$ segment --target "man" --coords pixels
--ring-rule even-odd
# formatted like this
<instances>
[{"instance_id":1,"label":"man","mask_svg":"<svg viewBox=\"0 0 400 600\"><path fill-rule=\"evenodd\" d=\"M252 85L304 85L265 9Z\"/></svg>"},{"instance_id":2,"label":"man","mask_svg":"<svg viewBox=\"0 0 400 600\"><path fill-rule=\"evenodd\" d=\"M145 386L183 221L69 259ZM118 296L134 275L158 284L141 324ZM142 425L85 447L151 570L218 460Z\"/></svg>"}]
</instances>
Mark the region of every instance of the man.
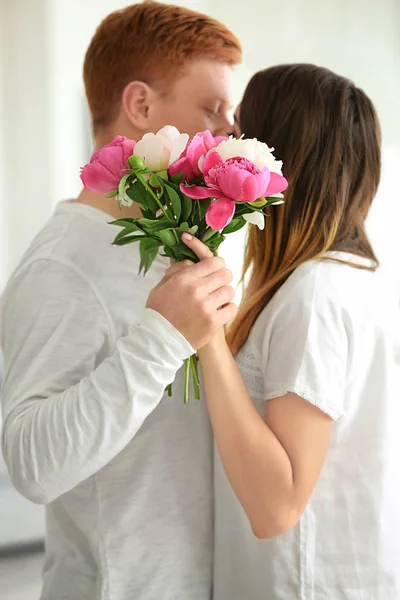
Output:
<instances>
[{"instance_id":1,"label":"man","mask_svg":"<svg viewBox=\"0 0 400 600\"><path fill-rule=\"evenodd\" d=\"M208 341L218 328L235 316L230 274L221 259L209 258L186 270L178 264L162 279L169 264L160 256L144 279L138 275L139 257L137 246L111 247L116 231L106 222L121 215L113 200L84 190L76 201L62 203L27 252L8 285L2 301L2 343L5 360L5 376L2 400L4 431L3 451L13 482L23 495L47 506L47 533L43 600L205 600L211 597L212 559L212 443L204 402L183 404L180 372L175 379L172 398L163 395L185 358ZM118 134L137 139L170 123L190 135L207 128L216 134L228 130L229 79L232 66L240 61L240 44L222 24L187 9L147 1L112 14L99 27L88 50L83 71L97 148L110 141ZM123 211L124 216L140 216L138 205ZM188 307L183 316L180 303Z\"/></svg>"}]
</instances>

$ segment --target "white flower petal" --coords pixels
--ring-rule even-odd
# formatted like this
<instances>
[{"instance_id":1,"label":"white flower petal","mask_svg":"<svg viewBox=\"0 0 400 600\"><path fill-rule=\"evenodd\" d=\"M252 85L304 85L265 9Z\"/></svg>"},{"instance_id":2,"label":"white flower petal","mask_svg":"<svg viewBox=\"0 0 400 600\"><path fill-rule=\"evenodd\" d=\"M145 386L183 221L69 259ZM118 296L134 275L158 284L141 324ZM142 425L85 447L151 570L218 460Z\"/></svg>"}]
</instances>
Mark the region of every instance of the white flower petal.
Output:
<instances>
[{"instance_id":1,"label":"white flower petal","mask_svg":"<svg viewBox=\"0 0 400 600\"><path fill-rule=\"evenodd\" d=\"M166 145L166 141L163 137L152 134L147 134L135 145L135 154L143 159L144 163L151 171L156 172L167 169L170 155L170 150Z\"/></svg>"},{"instance_id":2,"label":"white flower petal","mask_svg":"<svg viewBox=\"0 0 400 600\"><path fill-rule=\"evenodd\" d=\"M218 152L224 160L225 160L239 156L246 158L255 164L261 171L267 166L271 171L282 175L282 161L277 161L272 153L273 149L268 147L267 144L260 142L256 139L241 139L230 138L227 140L222 142L215 148L209 152Z\"/></svg>"},{"instance_id":3,"label":"white flower petal","mask_svg":"<svg viewBox=\"0 0 400 600\"><path fill-rule=\"evenodd\" d=\"M203 165L205 160L205 156L203 154L199 159L198 163L198 167L201 173L203 173Z\"/></svg>"},{"instance_id":4,"label":"white flower petal","mask_svg":"<svg viewBox=\"0 0 400 600\"><path fill-rule=\"evenodd\" d=\"M159 135L167 139L172 143L181 135L179 131L176 127L168 125L166 126L165 126L157 132L157 136Z\"/></svg>"},{"instance_id":5,"label":"white flower petal","mask_svg":"<svg viewBox=\"0 0 400 600\"><path fill-rule=\"evenodd\" d=\"M143 160L145 159L146 151L147 141L153 137L154 137L154 133L147 133L142 137L140 141L136 143L134 153L138 156Z\"/></svg>"},{"instance_id":6,"label":"white flower petal","mask_svg":"<svg viewBox=\"0 0 400 600\"><path fill-rule=\"evenodd\" d=\"M255 212L243 215L243 218L248 222L255 225L261 230L263 230L265 226L265 217L259 212L255 211Z\"/></svg>"},{"instance_id":7,"label":"white flower petal","mask_svg":"<svg viewBox=\"0 0 400 600\"><path fill-rule=\"evenodd\" d=\"M169 166L179 159L183 151L184 151L189 140L189 134L179 134L179 136L174 140L171 151L169 161Z\"/></svg>"}]
</instances>

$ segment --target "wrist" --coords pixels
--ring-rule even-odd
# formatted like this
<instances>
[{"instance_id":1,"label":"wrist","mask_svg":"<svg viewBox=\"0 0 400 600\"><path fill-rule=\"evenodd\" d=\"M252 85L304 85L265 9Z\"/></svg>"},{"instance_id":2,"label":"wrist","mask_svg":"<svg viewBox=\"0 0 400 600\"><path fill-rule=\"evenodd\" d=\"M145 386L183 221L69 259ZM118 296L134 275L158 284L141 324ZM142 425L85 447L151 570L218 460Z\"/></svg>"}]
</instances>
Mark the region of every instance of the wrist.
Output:
<instances>
[{"instance_id":1,"label":"wrist","mask_svg":"<svg viewBox=\"0 0 400 600\"><path fill-rule=\"evenodd\" d=\"M225 333L222 327L205 346L198 350L199 359L204 361L205 359L220 356L222 351L227 348L227 345L225 337Z\"/></svg>"}]
</instances>

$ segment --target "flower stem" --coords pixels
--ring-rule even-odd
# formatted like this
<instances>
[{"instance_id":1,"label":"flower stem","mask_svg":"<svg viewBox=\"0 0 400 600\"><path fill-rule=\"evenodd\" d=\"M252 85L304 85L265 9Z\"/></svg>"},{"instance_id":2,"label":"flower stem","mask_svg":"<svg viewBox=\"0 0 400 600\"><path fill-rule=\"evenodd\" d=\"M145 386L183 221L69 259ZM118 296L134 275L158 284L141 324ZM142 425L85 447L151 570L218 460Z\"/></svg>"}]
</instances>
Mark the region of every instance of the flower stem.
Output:
<instances>
[{"instance_id":1,"label":"flower stem","mask_svg":"<svg viewBox=\"0 0 400 600\"><path fill-rule=\"evenodd\" d=\"M140 173L136 173L137 179L141 182L144 187L156 201L159 207L162 211L165 217L169 220L169 217L165 210L164 206L163 206L158 197L144 179L142 175Z\"/></svg>"},{"instance_id":2,"label":"flower stem","mask_svg":"<svg viewBox=\"0 0 400 600\"><path fill-rule=\"evenodd\" d=\"M189 378L191 362L191 358L185 359L184 383L184 403L188 405L189 399Z\"/></svg>"},{"instance_id":3,"label":"flower stem","mask_svg":"<svg viewBox=\"0 0 400 600\"><path fill-rule=\"evenodd\" d=\"M190 357L190 358L193 381L194 396L196 400L200 400L200 385L198 373L198 358L196 354L195 354Z\"/></svg>"},{"instance_id":4,"label":"flower stem","mask_svg":"<svg viewBox=\"0 0 400 600\"><path fill-rule=\"evenodd\" d=\"M167 392L169 398L170 397L172 396L172 384L170 384L167 386L165 391Z\"/></svg>"}]
</instances>

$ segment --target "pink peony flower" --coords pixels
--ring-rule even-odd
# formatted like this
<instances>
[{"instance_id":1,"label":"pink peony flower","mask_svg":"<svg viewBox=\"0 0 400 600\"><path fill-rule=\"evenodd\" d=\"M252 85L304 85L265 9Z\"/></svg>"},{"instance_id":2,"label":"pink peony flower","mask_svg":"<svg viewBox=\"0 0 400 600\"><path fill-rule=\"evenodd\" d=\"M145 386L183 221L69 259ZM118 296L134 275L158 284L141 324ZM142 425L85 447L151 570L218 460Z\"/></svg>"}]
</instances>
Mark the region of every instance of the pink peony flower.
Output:
<instances>
[{"instance_id":1,"label":"pink peony flower","mask_svg":"<svg viewBox=\"0 0 400 600\"><path fill-rule=\"evenodd\" d=\"M172 164L169 168L170 177L176 174L182 173L186 182L190 183L195 179L202 176L202 172L201 168L204 158L209 151L217 146L220 142L228 140L228 138L222 136L214 137L210 131L206 130L195 135L189 142L177 161Z\"/></svg>"},{"instance_id":2,"label":"pink peony flower","mask_svg":"<svg viewBox=\"0 0 400 600\"><path fill-rule=\"evenodd\" d=\"M128 138L121 136L117 136L113 141L94 153L91 158L89 163L82 168L80 176L85 188L90 191L107 194L116 190L127 166L127 160L133 153L136 142Z\"/></svg>"},{"instance_id":3,"label":"pink peony flower","mask_svg":"<svg viewBox=\"0 0 400 600\"><path fill-rule=\"evenodd\" d=\"M287 181L283 176L276 173L272 174L268 167L264 167L262 171L252 162L245 158L241 157L230 158L224 161L217 152L210 152L205 159L203 166L204 179L207 187L181 185L181 191L191 198L200 200L210 198L217 198L211 204L206 215L206 222L214 230L221 230L231 221L234 215L236 202L253 202L261 198L270 196L282 192L287 186Z\"/></svg>"}]
</instances>

